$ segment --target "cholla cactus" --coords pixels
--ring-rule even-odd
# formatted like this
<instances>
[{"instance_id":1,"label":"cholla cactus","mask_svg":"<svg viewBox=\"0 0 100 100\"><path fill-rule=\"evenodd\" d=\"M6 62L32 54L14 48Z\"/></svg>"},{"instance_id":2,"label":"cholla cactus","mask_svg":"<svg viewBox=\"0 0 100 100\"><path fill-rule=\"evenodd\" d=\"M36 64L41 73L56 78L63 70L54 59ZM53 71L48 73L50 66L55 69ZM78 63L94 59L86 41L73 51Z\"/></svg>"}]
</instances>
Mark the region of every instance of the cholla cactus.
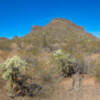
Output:
<instances>
[{"instance_id":1,"label":"cholla cactus","mask_svg":"<svg viewBox=\"0 0 100 100\"><path fill-rule=\"evenodd\" d=\"M64 50L60 49L58 49L58 50L54 52L53 56L54 56L56 60L63 60L64 62L64 59L67 63L67 61L75 63L73 62L77 62L75 61L77 60Z\"/></svg>"},{"instance_id":2,"label":"cholla cactus","mask_svg":"<svg viewBox=\"0 0 100 100\"><path fill-rule=\"evenodd\" d=\"M65 51L61 49L58 49L58 50L54 52L53 56L54 56L56 60L59 60L64 59L68 56L70 55L68 54L66 55Z\"/></svg>"},{"instance_id":3,"label":"cholla cactus","mask_svg":"<svg viewBox=\"0 0 100 100\"><path fill-rule=\"evenodd\" d=\"M14 80L13 78L18 74L20 73L23 68L23 72L24 70L25 72L26 66L27 63L18 56L13 56L15 57L9 58L4 62L5 63L0 64L0 68L2 69L2 75L3 79L7 80L10 88L12 88L12 87ZM16 79L15 78L15 80L16 80Z\"/></svg>"},{"instance_id":4,"label":"cholla cactus","mask_svg":"<svg viewBox=\"0 0 100 100\"><path fill-rule=\"evenodd\" d=\"M64 72L64 76L65 76L74 72L75 62L76 64L76 59L70 55L70 54L65 52L64 50L60 49L56 51L55 51L53 55L56 61L60 63L62 67L62 71Z\"/></svg>"}]
</instances>

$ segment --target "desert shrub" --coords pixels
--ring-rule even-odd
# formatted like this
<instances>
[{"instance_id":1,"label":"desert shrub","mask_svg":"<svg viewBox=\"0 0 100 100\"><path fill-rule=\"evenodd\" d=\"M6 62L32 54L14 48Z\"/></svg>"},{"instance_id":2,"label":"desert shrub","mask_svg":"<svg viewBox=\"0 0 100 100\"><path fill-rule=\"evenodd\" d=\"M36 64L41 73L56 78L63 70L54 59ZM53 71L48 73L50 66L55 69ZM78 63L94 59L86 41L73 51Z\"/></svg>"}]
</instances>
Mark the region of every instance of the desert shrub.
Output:
<instances>
[{"instance_id":1,"label":"desert shrub","mask_svg":"<svg viewBox=\"0 0 100 100\"><path fill-rule=\"evenodd\" d=\"M70 76L75 73L77 65L76 59L70 55L70 54L65 52L64 50L60 49L56 51L55 51L53 55L56 61L61 65L61 69L65 77L68 76Z\"/></svg>"},{"instance_id":2,"label":"desert shrub","mask_svg":"<svg viewBox=\"0 0 100 100\"><path fill-rule=\"evenodd\" d=\"M18 56L13 56L15 57L9 58L4 62L1 64L0 63L0 67L2 70L2 78L5 80L7 80L7 87L8 85L7 90L11 91L14 90L14 86L17 85L19 84L17 84L19 80L22 81L26 80L25 79L25 77L23 77L22 72L24 74L26 68L26 64L28 64Z\"/></svg>"}]
</instances>

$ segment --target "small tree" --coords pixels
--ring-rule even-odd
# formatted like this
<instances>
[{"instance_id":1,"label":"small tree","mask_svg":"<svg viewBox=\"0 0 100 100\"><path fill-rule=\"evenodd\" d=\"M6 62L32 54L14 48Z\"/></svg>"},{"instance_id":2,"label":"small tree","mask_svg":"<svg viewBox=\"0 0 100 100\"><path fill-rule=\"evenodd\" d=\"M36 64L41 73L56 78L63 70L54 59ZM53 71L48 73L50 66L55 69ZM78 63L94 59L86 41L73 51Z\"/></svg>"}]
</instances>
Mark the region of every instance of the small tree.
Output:
<instances>
[{"instance_id":1,"label":"small tree","mask_svg":"<svg viewBox=\"0 0 100 100\"><path fill-rule=\"evenodd\" d=\"M64 50L60 49L56 51L55 51L53 55L56 61L61 64L61 69L64 74L65 78L66 76L70 76L75 73L75 67L77 67L76 59L70 55L70 54L65 52Z\"/></svg>"},{"instance_id":2,"label":"small tree","mask_svg":"<svg viewBox=\"0 0 100 100\"><path fill-rule=\"evenodd\" d=\"M25 72L26 66L27 63L18 56L13 56L15 57L9 58L4 62L5 63L0 64L1 70L2 68L2 78L5 80L7 80L7 84L8 88L7 89L11 91L14 87L14 84L16 84L18 80L17 77L19 75L23 72Z\"/></svg>"}]
</instances>

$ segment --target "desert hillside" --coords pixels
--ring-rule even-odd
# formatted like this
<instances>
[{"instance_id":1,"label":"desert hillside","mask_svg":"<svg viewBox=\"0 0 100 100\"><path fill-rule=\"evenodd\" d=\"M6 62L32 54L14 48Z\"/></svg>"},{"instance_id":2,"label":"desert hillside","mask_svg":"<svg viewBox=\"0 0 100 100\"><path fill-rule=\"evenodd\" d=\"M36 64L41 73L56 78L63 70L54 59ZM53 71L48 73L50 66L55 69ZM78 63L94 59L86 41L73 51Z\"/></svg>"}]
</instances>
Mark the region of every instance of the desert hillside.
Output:
<instances>
[{"instance_id":1,"label":"desert hillside","mask_svg":"<svg viewBox=\"0 0 100 100\"><path fill-rule=\"evenodd\" d=\"M23 90L23 91L19 90L21 91L14 90L15 94L25 92L24 96L20 95L21 96L17 95L16 96L12 98L6 91L5 87L6 81L1 78L3 77L0 77L0 87L2 92L0 95L0 100L13 100L11 99L18 100L70 100L100 100L100 47L100 39L94 36L87 32L85 32L84 28L75 24L68 20L64 19L56 18L57 19L52 19L47 25L43 26L32 26L32 27L29 33L24 36L20 38L16 36L12 39L0 38L0 62L1 64L9 58L13 57L14 56L18 56L27 62L27 70L25 74L27 76L29 85L31 83L32 83L31 87L26 91L30 92L30 88L33 89L31 94L35 94L31 96ZM22 89L26 87L20 87ZM23 74L24 70L22 70ZM6 65L5 62L4 65Z\"/></svg>"}]
</instances>

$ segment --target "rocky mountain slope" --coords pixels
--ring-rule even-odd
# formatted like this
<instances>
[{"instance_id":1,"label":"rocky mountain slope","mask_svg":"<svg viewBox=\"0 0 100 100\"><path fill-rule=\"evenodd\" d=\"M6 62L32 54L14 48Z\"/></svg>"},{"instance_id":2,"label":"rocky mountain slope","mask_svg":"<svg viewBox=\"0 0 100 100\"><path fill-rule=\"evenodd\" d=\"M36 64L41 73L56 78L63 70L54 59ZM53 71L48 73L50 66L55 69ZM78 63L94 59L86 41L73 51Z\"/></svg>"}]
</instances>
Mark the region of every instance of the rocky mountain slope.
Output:
<instances>
[{"instance_id":1,"label":"rocky mountain slope","mask_svg":"<svg viewBox=\"0 0 100 100\"><path fill-rule=\"evenodd\" d=\"M48 49L53 50L57 49L62 48L66 49L69 53L69 51L75 52L79 51L81 52L90 53L99 52L100 50L100 39L98 39L90 34L84 31L84 29L82 27L78 26L67 20L63 19L53 19L52 21L45 26L41 27L42 26L33 26L30 32L30 33L23 37L18 40L18 41L15 39L13 40L19 42L19 44L23 47L21 48L33 48L33 50L36 46L36 48L40 48L42 49L44 45L48 48ZM26 46L27 44L27 47Z\"/></svg>"},{"instance_id":2,"label":"rocky mountain slope","mask_svg":"<svg viewBox=\"0 0 100 100\"><path fill-rule=\"evenodd\" d=\"M32 27L29 33L23 37L22 36L21 38L15 37L11 40L5 39L5 38L0 39L0 52L5 52L9 54L10 52L8 51L29 52L38 53L45 48L51 52L60 48L62 48L66 50L66 51L74 54L78 53L87 54L96 53L100 52L100 39L98 39L90 34L90 33L85 32L83 28L74 24L68 20L62 19L56 18L58 19L55 19L51 20L51 22L44 26L32 26Z\"/></svg>"}]
</instances>

